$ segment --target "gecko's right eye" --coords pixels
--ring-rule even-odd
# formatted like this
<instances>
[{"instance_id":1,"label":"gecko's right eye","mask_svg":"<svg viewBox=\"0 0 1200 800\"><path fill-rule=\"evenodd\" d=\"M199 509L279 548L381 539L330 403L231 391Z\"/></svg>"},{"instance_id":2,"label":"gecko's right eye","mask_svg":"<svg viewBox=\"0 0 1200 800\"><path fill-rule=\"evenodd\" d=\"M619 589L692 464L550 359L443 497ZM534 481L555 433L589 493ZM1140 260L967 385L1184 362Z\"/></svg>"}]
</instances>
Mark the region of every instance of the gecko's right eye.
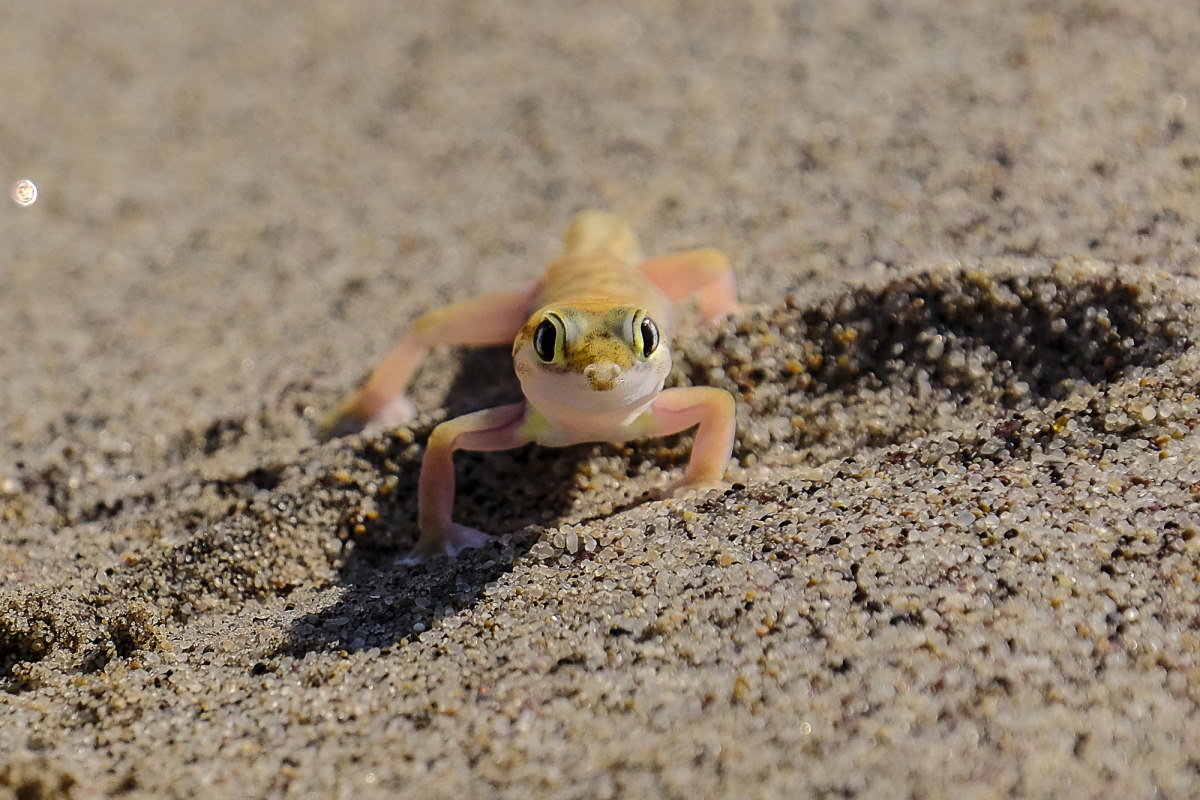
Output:
<instances>
[{"instance_id":1,"label":"gecko's right eye","mask_svg":"<svg viewBox=\"0 0 1200 800\"><path fill-rule=\"evenodd\" d=\"M559 347L559 327L552 318L547 317L542 320L534 331L533 340L533 349L540 360L545 363L550 363L554 361Z\"/></svg>"}]
</instances>

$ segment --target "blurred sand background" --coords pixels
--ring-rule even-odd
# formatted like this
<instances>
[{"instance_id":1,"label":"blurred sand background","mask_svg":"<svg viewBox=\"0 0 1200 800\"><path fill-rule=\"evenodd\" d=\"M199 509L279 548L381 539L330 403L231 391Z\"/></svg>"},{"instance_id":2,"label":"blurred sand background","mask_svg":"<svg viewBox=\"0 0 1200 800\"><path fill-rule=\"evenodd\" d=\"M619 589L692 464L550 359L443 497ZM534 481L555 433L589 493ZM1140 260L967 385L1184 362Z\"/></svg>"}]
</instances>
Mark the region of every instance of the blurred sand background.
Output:
<instances>
[{"instance_id":1,"label":"blurred sand background","mask_svg":"<svg viewBox=\"0 0 1200 800\"><path fill-rule=\"evenodd\" d=\"M1086 0L1051 2L271 2L159 4L11 0L0 5L0 186L29 177L42 191L33 207L0 201L0 797L1194 797L1200 794L1200 456L1196 294L1200 255L1200 14L1191 2ZM661 503L652 494L683 467L688 440L459 457L461 519L504 536L455 562L395 565L415 536L412 494L423 441L440 418L514 397L503 353L437 352L416 379L413 427L317 445L313 422L376 362L414 316L433 305L531 277L552 255L569 216L591 206L623 213L651 253L714 245L732 256L748 310L741 318L681 338L675 380L724 385L739 395L740 436L729 490Z\"/></svg>"}]
</instances>

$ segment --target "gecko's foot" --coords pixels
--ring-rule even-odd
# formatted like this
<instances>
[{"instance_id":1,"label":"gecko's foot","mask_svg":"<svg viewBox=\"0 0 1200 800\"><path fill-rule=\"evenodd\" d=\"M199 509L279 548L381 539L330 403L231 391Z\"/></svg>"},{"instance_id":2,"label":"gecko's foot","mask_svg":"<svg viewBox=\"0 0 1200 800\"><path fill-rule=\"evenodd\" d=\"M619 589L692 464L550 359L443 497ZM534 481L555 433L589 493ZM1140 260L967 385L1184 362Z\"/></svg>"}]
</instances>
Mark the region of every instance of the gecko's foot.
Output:
<instances>
[{"instance_id":1,"label":"gecko's foot","mask_svg":"<svg viewBox=\"0 0 1200 800\"><path fill-rule=\"evenodd\" d=\"M693 481L688 481L682 479L671 484L662 490L660 495L661 499L678 498L694 493L702 493L713 489L720 488L725 485L720 479Z\"/></svg>"},{"instance_id":2,"label":"gecko's foot","mask_svg":"<svg viewBox=\"0 0 1200 800\"><path fill-rule=\"evenodd\" d=\"M435 537L423 534L413 550L398 559L397 563L410 565L417 564L440 555L455 559L463 550L483 547L492 538L488 534L471 527L452 522Z\"/></svg>"},{"instance_id":3,"label":"gecko's foot","mask_svg":"<svg viewBox=\"0 0 1200 800\"><path fill-rule=\"evenodd\" d=\"M378 430L396 427L412 421L416 415L416 408L406 396L401 395L392 399L375 414L366 427L372 430Z\"/></svg>"},{"instance_id":4,"label":"gecko's foot","mask_svg":"<svg viewBox=\"0 0 1200 800\"><path fill-rule=\"evenodd\" d=\"M740 316L748 310L749 306L739 303L734 304L707 315L701 315L698 324L699 327L705 327L716 324L724 320L734 317Z\"/></svg>"},{"instance_id":5,"label":"gecko's foot","mask_svg":"<svg viewBox=\"0 0 1200 800\"><path fill-rule=\"evenodd\" d=\"M381 408L373 412L366 408L367 404L359 395L354 395L322 418L318 425L318 440L323 441L364 431L372 432L398 426L408 422L415 417L415 406L403 395L394 398Z\"/></svg>"}]
</instances>

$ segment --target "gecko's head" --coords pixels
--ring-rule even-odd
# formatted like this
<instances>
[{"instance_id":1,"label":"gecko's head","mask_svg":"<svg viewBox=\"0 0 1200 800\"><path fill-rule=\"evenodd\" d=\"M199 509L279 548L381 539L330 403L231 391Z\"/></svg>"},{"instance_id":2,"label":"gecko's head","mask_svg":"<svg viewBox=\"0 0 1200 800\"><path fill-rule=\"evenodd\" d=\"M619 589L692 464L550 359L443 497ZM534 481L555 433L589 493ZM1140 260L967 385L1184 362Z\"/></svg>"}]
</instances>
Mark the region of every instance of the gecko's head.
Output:
<instances>
[{"instance_id":1,"label":"gecko's head","mask_svg":"<svg viewBox=\"0 0 1200 800\"><path fill-rule=\"evenodd\" d=\"M548 404L585 413L633 408L649 400L660 391L671 366L670 354L657 322L640 308L623 306L611 307L548 306L535 312L514 340L514 364L525 394L535 406L541 408Z\"/></svg>"}]
</instances>

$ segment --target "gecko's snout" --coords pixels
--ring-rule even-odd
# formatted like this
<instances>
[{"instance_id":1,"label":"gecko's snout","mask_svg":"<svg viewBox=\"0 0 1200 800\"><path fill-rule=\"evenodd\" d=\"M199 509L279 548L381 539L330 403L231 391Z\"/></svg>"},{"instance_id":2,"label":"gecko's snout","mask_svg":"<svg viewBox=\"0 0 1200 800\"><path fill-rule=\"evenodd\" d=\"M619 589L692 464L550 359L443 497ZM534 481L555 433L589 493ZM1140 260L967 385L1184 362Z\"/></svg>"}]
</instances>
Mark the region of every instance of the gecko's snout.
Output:
<instances>
[{"instance_id":1,"label":"gecko's snout","mask_svg":"<svg viewBox=\"0 0 1200 800\"><path fill-rule=\"evenodd\" d=\"M588 365L584 370L584 374L593 389L599 391L607 391L612 389L621 372L621 367L613 362L599 362Z\"/></svg>"}]
</instances>

